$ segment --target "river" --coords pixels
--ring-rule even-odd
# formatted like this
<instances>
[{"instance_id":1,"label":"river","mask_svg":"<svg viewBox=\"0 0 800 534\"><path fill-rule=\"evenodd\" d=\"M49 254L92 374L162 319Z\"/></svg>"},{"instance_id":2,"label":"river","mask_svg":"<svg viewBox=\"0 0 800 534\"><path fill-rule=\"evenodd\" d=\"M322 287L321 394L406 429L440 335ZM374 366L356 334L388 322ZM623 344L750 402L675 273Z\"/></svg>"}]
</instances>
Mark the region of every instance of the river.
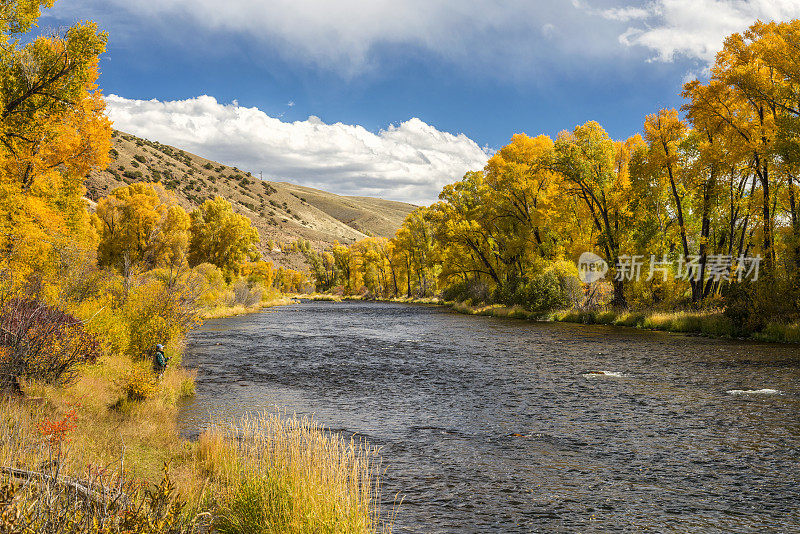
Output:
<instances>
[{"instance_id":1,"label":"river","mask_svg":"<svg viewBox=\"0 0 800 534\"><path fill-rule=\"evenodd\" d=\"M383 498L390 505L398 491L404 497L395 520L394 532L800 532L800 348L606 327L547 323L458 315L444 308L365 302L307 302L234 318L211 320L190 335L183 364L198 370L197 395L180 410L183 435L194 436L212 419L234 419L249 411L281 409L313 417L324 426L346 436L357 434L383 449Z\"/></svg>"}]
</instances>

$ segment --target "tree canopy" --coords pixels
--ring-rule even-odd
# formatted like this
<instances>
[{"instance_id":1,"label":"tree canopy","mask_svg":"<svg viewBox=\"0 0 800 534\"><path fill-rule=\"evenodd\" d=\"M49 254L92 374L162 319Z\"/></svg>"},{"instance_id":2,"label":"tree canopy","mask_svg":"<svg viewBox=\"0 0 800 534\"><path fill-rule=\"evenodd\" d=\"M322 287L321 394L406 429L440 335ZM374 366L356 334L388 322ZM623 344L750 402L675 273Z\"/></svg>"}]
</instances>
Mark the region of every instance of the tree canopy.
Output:
<instances>
[{"instance_id":1,"label":"tree canopy","mask_svg":"<svg viewBox=\"0 0 800 534\"><path fill-rule=\"evenodd\" d=\"M211 200L207 200L191 213L191 236L189 250L189 262L192 266L204 263L212 263L230 275L238 272L240 263L258 258L258 254L254 246L260 241L259 235L246 216L235 213L230 202L220 197Z\"/></svg>"}]
</instances>

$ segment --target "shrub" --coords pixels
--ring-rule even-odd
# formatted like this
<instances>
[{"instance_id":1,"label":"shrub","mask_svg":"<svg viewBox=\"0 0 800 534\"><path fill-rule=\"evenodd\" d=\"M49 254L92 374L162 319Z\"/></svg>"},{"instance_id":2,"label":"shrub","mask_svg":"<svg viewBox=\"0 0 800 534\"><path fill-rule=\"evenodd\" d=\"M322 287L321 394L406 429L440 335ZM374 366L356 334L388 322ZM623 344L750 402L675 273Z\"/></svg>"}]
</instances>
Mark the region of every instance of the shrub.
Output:
<instances>
[{"instance_id":1,"label":"shrub","mask_svg":"<svg viewBox=\"0 0 800 534\"><path fill-rule=\"evenodd\" d=\"M201 289L191 274L184 279L171 283L148 276L141 284L130 291L122 309L125 320L129 328L129 344L126 352L130 355L136 357L146 356L150 348L157 342L167 344L184 336L191 328L199 323L199 309L197 302Z\"/></svg>"},{"instance_id":2,"label":"shrub","mask_svg":"<svg viewBox=\"0 0 800 534\"><path fill-rule=\"evenodd\" d=\"M211 308L223 304L232 304L234 299L232 292L228 289L221 269L214 265L209 263L204 263L193 268L200 284L198 303L200 307Z\"/></svg>"},{"instance_id":3,"label":"shrub","mask_svg":"<svg viewBox=\"0 0 800 534\"><path fill-rule=\"evenodd\" d=\"M152 396L157 388L152 371L139 366L134 366L123 376L117 379L116 384L120 389L124 399L133 402L140 402Z\"/></svg>"},{"instance_id":4,"label":"shrub","mask_svg":"<svg viewBox=\"0 0 800 534\"><path fill-rule=\"evenodd\" d=\"M9 298L0 304L0 388L19 391L19 378L30 378L48 383L67 383L74 377L78 367L84 363L95 361L101 352L98 338L85 328L83 322L71 315L36 298Z\"/></svg>"},{"instance_id":5,"label":"shrub","mask_svg":"<svg viewBox=\"0 0 800 534\"><path fill-rule=\"evenodd\" d=\"M49 467L48 473L26 472L25 484L17 484L11 479L4 479L0 485L0 531L12 533L55 532L86 534L101 532L109 534L126 533L181 534L197 531L196 520L188 520L182 515L186 504L176 494L175 488L166 471L161 482L150 489L141 490L131 481L120 479L114 483L104 483L101 477L93 475L87 480L76 482L58 476L58 468Z\"/></svg>"},{"instance_id":6,"label":"shrub","mask_svg":"<svg viewBox=\"0 0 800 534\"><path fill-rule=\"evenodd\" d=\"M484 303L490 301L490 293L486 284L480 280L468 280L452 284L442 291L442 298L447 301L463 302L468 301L478 303Z\"/></svg>"},{"instance_id":7,"label":"shrub","mask_svg":"<svg viewBox=\"0 0 800 534\"><path fill-rule=\"evenodd\" d=\"M724 294L725 309L724 313L733 323L736 330L746 334L762 330L772 321L786 322L797 318L797 311L795 299L796 292L791 289L786 282L778 282L765 277L755 282L732 284ZM775 296L781 294L781 299Z\"/></svg>"},{"instance_id":8,"label":"shrub","mask_svg":"<svg viewBox=\"0 0 800 534\"><path fill-rule=\"evenodd\" d=\"M263 294L263 289L258 286L251 286L246 279L239 279L234 282L233 287L235 303L247 307L253 307L261 301Z\"/></svg>"}]
</instances>

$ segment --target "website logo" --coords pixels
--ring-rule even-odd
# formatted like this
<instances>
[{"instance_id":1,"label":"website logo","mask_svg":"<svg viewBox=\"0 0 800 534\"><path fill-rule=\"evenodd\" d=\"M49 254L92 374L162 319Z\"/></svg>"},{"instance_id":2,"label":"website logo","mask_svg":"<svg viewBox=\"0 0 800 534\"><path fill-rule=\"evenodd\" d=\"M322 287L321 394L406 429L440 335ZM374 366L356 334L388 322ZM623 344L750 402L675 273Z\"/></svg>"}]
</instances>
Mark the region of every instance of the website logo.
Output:
<instances>
[{"instance_id":1,"label":"website logo","mask_svg":"<svg viewBox=\"0 0 800 534\"><path fill-rule=\"evenodd\" d=\"M601 257L588 251L581 254L577 266L578 266L579 278L583 283L589 284L604 278L609 269L608 263Z\"/></svg>"}]
</instances>

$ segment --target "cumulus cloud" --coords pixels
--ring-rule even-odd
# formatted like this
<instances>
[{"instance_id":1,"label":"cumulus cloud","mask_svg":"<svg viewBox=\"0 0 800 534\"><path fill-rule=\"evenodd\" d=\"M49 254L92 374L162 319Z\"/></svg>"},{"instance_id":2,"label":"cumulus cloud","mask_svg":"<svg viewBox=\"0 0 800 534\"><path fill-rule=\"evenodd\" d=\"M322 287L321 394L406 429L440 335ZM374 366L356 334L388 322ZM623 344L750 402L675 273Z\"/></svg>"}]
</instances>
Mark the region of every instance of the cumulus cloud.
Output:
<instances>
[{"instance_id":1,"label":"cumulus cloud","mask_svg":"<svg viewBox=\"0 0 800 534\"><path fill-rule=\"evenodd\" d=\"M617 21L639 21L620 35L619 40L624 45L645 47L655 52L654 60L670 62L680 55L710 63L721 48L724 38L733 33L742 31L757 20L789 20L800 16L800 0L654 0L644 7L634 6L620 7L601 11L601 15L607 19Z\"/></svg>"},{"instance_id":2,"label":"cumulus cloud","mask_svg":"<svg viewBox=\"0 0 800 534\"><path fill-rule=\"evenodd\" d=\"M306 121L284 122L257 109L219 103L214 97L204 96L180 101L136 100L110 95L107 99L108 113L117 129L181 148L205 157L239 167L273 180L289 181L341 194L373 196L424 204L434 201L443 185L459 179L466 171L481 169L485 164L489 154L466 135L443 132L417 118L412 118L398 125L391 125L375 134L360 126L339 123L327 124L318 117L310 116Z\"/></svg>"}]
</instances>

